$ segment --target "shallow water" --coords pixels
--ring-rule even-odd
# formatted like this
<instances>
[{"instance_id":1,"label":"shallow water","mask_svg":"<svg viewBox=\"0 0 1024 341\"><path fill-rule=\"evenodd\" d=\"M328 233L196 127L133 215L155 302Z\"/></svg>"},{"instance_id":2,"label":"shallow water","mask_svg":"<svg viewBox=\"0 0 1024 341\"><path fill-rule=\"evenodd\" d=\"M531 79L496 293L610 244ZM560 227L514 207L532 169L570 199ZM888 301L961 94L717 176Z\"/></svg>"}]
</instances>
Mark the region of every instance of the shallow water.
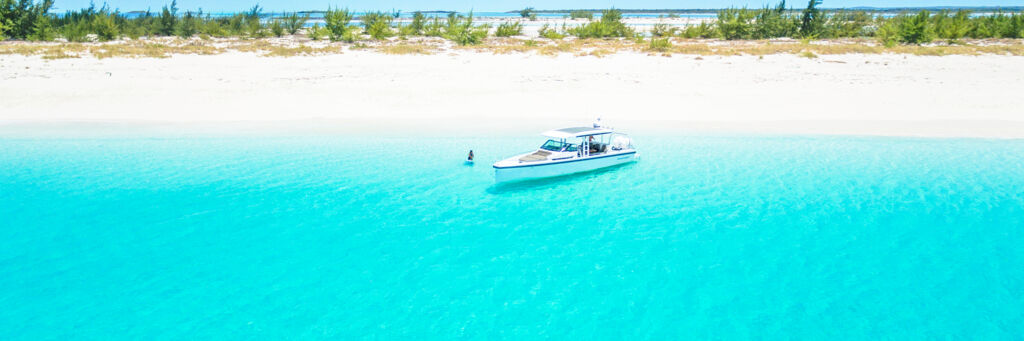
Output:
<instances>
[{"instance_id":1,"label":"shallow water","mask_svg":"<svg viewBox=\"0 0 1024 341\"><path fill-rule=\"evenodd\" d=\"M1024 141L813 137L639 137L640 162L570 177L495 186L490 162L537 145L536 139L366 139L328 137L115 139L0 139L0 315L0 339L217 338L573 338L580 339L751 338L1013 338L1024 334L1024 176ZM473 147L478 159L476 166L463 165L464 152Z\"/></svg>"}]
</instances>

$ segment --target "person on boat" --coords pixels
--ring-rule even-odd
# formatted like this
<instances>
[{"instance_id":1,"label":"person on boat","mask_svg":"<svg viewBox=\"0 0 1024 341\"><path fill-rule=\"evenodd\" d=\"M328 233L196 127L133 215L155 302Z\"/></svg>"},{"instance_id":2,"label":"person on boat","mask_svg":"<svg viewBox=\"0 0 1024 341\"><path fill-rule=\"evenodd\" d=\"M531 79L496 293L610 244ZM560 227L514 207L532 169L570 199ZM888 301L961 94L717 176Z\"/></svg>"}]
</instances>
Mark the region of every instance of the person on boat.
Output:
<instances>
[{"instance_id":1,"label":"person on boat","mask_svg":"<svg viewBox=\"0 0 1024 341\"><path fill-rule=\"evenodd\" d=\"M474 154L472 150L470 150L468 156L468 161L473 161L474 157Z\"/></svg>"}]
</instances>

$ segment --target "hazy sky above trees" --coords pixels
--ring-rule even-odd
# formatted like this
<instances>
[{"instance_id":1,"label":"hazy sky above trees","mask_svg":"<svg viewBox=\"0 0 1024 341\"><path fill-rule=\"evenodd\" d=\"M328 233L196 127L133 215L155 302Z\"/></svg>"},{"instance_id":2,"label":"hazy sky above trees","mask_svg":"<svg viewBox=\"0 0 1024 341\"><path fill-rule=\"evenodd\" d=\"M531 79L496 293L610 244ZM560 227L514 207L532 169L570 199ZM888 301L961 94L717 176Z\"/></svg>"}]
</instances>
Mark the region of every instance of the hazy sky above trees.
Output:
<instances>
[{"instance_id":1,"label":"hazy sky above trees","mask_svg":"<svg viewBox=\"0 0 1024 341\"><path fill-rule=\"evenodd\" d=\"M384 10L395 9L405 11L423 10L490 11L505 11L527 7L543 9L608 8L640 8L657 9L747 7L756 8L768 4L774 5L778 1L708 0L653 0L613 1L550 0L540 1L500 0L433 0L429 1L395 0L374 1L370 0L337 1L309 0L267 0L263 1L251 0L179 0L178 7L184 10L201 8L207 11L238 11L251 7L257 3L268 11L325 9L329 6L348 8L356 11L367 10ZM1024 1L964 0L824 0L823 8L864 6L883 7L933 6L1024 6ZM171 1L160 0L111 0L106 2L110 8L124 11L152 9L157 10ZM88 7L90 0L55 0L56 11ZM787 7L801 8L807 6L807 1L792 1L787 1ZM104 1L98 0L94 3L98 6L103 5Z\"/></svg>"}]
</instances>

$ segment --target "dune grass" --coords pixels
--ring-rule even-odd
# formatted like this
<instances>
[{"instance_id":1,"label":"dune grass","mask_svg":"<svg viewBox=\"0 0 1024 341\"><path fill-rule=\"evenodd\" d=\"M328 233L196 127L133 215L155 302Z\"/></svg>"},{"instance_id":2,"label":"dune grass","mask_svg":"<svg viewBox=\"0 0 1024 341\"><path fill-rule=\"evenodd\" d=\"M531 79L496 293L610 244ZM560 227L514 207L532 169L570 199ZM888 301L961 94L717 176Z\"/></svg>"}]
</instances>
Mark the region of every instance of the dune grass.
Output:
<instances>
[{"instance_id":1,"label":"dune grass","mask_svg":"<svg viewBox=\"0 0 1024 341\"><path fill-rule=\"evenodd\" d=\"M402 44L387 45L383 45L377 48L378 51L385 54L398 55L428 55L436 53L437 49L431 46L423 44L416 44L400 43Z\"/></svg>"},{"instance_id":2,"label":"dune grass","mask_svg":"<svg viewBox=\"0 0 1024 341\"><path fill-rule=\"evenodd\" d=\"M174 55L214 55L232 51L250 53L268 57L289 57L343 53L344 49L376 51L383 54L427 55L449 50L467 50L480 53L507 54L532 54L546 56L568 55L603 57L619 53L642 53L655 55L744 56L756 56L786 54L804 57L851 54L900 54L924 56L967 55L997 55L1024 56L1024 41L1014 39L988 40L965 40L955 44L907 45L887 46L871 39L852 39L785 41L770 40L728 41L708 39L658 38L642 39L546 39L488 38L475 45L459 45L440 37L405 40L383 40L369 45L361 43L348 44L304 39L281 40L267 39L193 38L189 39L169 38L125 40L98 43L0 42L0 55L15 55L38 56L50 60L72 58L164 58Z\"/></svg>"}]
</instances>

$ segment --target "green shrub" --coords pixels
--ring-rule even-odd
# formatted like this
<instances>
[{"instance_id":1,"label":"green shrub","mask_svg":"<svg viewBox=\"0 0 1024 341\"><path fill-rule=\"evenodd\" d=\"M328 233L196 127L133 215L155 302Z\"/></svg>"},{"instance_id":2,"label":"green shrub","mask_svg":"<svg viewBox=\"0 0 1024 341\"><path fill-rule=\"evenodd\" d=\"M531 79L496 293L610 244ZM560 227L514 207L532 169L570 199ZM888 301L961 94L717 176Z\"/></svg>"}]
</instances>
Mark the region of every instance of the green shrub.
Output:
<instances>
[{"instance_id":1,"label":"green shrub","mask_svg":"<svg viewBox=\"0 0 1024 341\"><path fill-rule=\"evenodd\" d=\"M527 7L527 8L520 10L519 13L520 14L522 18L530 18L532 14L533 16L534 14L534 8L532 7Z\"/></svg>"},{"instance_id":2,"label":"green shrub","mask_svg":"<svg viewBox=\"0 0 1024 341\"><path fill-rule=\"evenodd\" d=\"M572 10L569 15L571 19L583 19L592 20L593 18L593 12L589 11L581 10Z\"/></svg>"},{"instance_id":3,"label":"green shrub","mask_svg":"<svg viewBox=\"0 0 1024 341\"><path fill-rule=\"evenodd\" d=\"M412 22L407 26L409 31L409 35L418 35L422 34L426 26L425 17L422 12L417 11L413 13Z\"/></svg>"},{"instance_id":4,"label":"green shrub","mask_svg":"<svg viewBox=\"0 0 1024 341\"><path fill-rule=\"evenodd\" d=\"M969 11L963 10L959 10L955 15L950 15L949 11L944 10L932 16L932 23L935 27L935 33L939 38L948 40L950 42L954 42L967 36L970 31L970 22Z\"/></svg>"},{"instance_id":5,"label":"green shrub","mask_svg":"<svg viewBox=\"0 0 1024 341\"><path fill-rule=\"evenodd\" d=\"M779 2L775 8L765 7L757 11L750 32L753 39L766 39L782 37L793 37L799 28L799 22L797 18L786 14L785 0Z\"/></svg>"},{"instance_id":6,"label":"green shrub","mask_svg":"<svg viewBox=\"0 0 1024 341\"><path fill-rule=\"evenodd\" d=\"M11 1L13 0L2 0L5 2L0 4L0 40L6 39L6 34L8 30L10 30L13 25L12 21L10 20L7 8L7 2Z\"/></svg>"},{"instance_id":7,"label":"green shrub","mask_svg":"<svg viewBox=\"0 0 1024 341\"><path fill-rule=\"evenodd\" d=\"M899 43L900 40L899 35L899 30L897 22L893 20L878 20L878 27L875 33L876 38L886 47L892 47Z\"/></svg>"},{"instance_id":8,"label":"green shrub","mask_svg":"<svg viewBox=\"0 0 1024 341\"><path fill-rule=\"evenodd\" d=\"M128 38L132 40L136 40L142 37L144 33L142 29L136 25L128 25L122 30L122 34Z\"/></svg>"},{"instance_id":9,"label":"green shrub","mask_svg":"<svg viewBox=\"0 0 1024 341\"><path fill-rule=\"evenodd\" d=\"M245 20L244 36L251 38L262 38L266 36L265 25L263 24L258 20Z\"/></svg>"},{"instance_id":10,"label":"green shrub","mask_svg":"<svg viewBox=\"0 0 1024 341\"><path fill-rule=\"evenodd\" d=\"M61 36L70 42L85 42L89 41L87 37L89 33L89 29L88 24L84 21L76 21L62 26L60 30Z\"/></svg>"},{"instance_id":11,"label":"green shrub","mask_svg":"<svg viewBox=\"0 0 1024 341\"><path fill-rule=\"evenodd\" d=\"M276 37L282 37L286 31L285 24L279 19L273 19L269 25L269 28L272 34Z\"/></svg>"},{"instance_id":12,"label":"green shrub","mask_svg":"<svg viewBox=\"0 0 1024 341\"><path fill-rule=\"evenodd\" d=\"M159 18L159 28L158 34L164 36L170 36L175 34L177 23L177 9L176 0L173 0L169 7L164 5Z\"/></svg>"},{"instance_id":13,"label":"green shrub","mask_svg":"<svg viewBox=\"0 0 1024 341\"><path fill-rule=\"evenodd\" d=\"M602 11L602 16L600 20L592 22L568 29L567 32L572 35L581 38L597 38L620 37L631 37L635 35L634 31L621 22L622 15L621 11L614 9Z\"/></svg>"},{"instance_id":14,"label":"green shrub","mask_svg":"<svg viewBox=\"0 0 1024 341\"><path fill-rule=\"evenodd\" d=\"M471 11L468 16L455 15L454 13L450 13L447 21L447 25L443 36L448 39L460 45L475 45L480 43L487 36L488 30L488 26L484 25L476 26L473 25L473 14Z\"/></svg>"},{"instance_id":15,"label":"green shrub","mask_svg":"<svg viewBox=\"0 0 1024 341\"><path fill-rule=\"evenodd\" d=\"M444 32L444 26L441 22L439 17L434 17L429 23L425 25L423 33L426 36L435 37L439 37L443 36Z\"/></svg>"},{"instance_id":16,"label":"green shrub","mask_svg":"<svg viewBox=\"0 0 1024 341\"><path fill-rule=\"evenodd\" d=\"M118 27L112 14L101 12L93 17L91 25L99 41L108 41L117 39L120 35Z\"/></svg>"},{"instance_id":17,"label":"green shrub","mask_svg":"<svg viewBox=\"0 0 1024 341\"><path fill-rule=\"evenodd\" d=\"M522 34L522 28L523 26L521 22L515 22L507 21L498 25L494 36L500 37L504 37L517 36Z\"/></svg>"},{"instance_id":18,"label":"green shrub","mask_svg":"<svg viewBox=\"0 0 1024 341\"><path fill-rule=\"evenodd\" d=\"M0 0L0 40L8 38L15 39L33 39L37 37L42 33L51 32L52 37L52 28L50 19L53 15L47 14L53 5L53 0L44 0L40 1L22 0L17 1L11 0Z\"/></svg>"},{"instance_id":19,"label":"green shrub","mask_svg":"<svg viewBox=\"0 0 1024 341\"><path fill-rule=\"evenodd\" d=\"M27 38L28 40L39 41L51 41L55 39L57 35L50 16L44 16L37 19L34 23L34 27L32 33ZM2 38L1 34L0 38Z\"/></svg>"},{"instance_id":20,"label":"green shrub","mask_svg":"<svg viewBox=\"0 0 1024 341\"><path fill-rule=\"evenodd\" d=\"M715 25L710 24L706 22L703 22L698 25L691 25L687 26L680 32L679 36L686 38L713 38L717 36L717 32L715 32Z\"/></svg>"},{"instance_id":21,"label":"green shrub","mask_svg":"<svg viewBox=\"0 0 1024 341\"><path fill-rule=\"evenodd\" d=\"M349 23L354 17L352 13L347 9L330 9L324 13L325 27L331 40L336 41L345 40L349 42L356 40L354 39L349 40L345 38L353 38L355 35L348 33L354 29Z\"/></svg>"},{"instance_id":22,"label":"green shrub","mask_svg":"<svg viewBox=\"0 0 1024 341\"><path fill-rule=\"evenodd\" d=\"M284 25L287 31L291 35L295 35L300 30L304 27L310 16L309 14L305 14L300 16L298 13L292 13L284 16Z\"/></svg>"},{"instance_id":23,"label":"green shrub","mask_svg":"<svg viewBox=\"0 0 1024 341\"><path fill-rule=\"evenodd\" d=\"M366 12L361 18L362 23L366 32L372 39L379 40L385 39L394 35L391 25L394 17L386 12Z\"/></svg>"},{"instance_id":24,"label":"green shrub","mask_svg":"<svg viewBox=\"0 0 1024 341\"><path fill-rule=\"evenodd\" d=\"M802 13L799 33L801 37L810 38L814 38L819 36L825 24L825 16L817 6L822 4L822 0L809 0L807 8L804 9Z\"/></svg>"},{"instance_id":25,"label":"green shrub","mask_svg":"<svg viewBox=\"0 0 1024 341\"><path fill-rule=\"evenodd\" d=\"M539 30L539 36L544 38L551 39L561 39L565 37L565 34L560 33L557 29L551 28L549 24L545 23Z\"/></svg>"},{"instance_id":26,"label":"green shrub","mask_svg":"<svg viewBox=\"0 0 1024 341\"><path fill-rule=\"evenodd\" d=\"M1008 37L1015 38L1019 39L1024 38L1024 11L1019 13L1015 14L1010 18L1011 24L1011 31Z\"/></svg>"},{"instance_id":27,"label":"green shrub","mask_svg":"<svg viewBox=\"0 0 1024 341\"><path fill-rule=\"evenodd\" d=\"M342 35L341 40L342 41L348 43L352 43L360 39L361 38L360 34L357 29L353 28L348 30Z\"/></svg>"},{"instance_id":28,"label":"green shrub","mask_svg":"<svg viewBox=\"0 0 1024 341\"><path fill-rule=\"evenodd\" d=\"M669 25L662 23L658 23L653 26L650 32L652 36L657 37L665 37L674 36L677 29L673 27L669 27Z\"/></svg>"},{"instance_id":29,"label":"green shrub","mask_svg":"<svg viewBox=\"0 0 1024 341\"><path fill-rule=\"evenodd\" d=\"M186 11L186 14L178 20L177 35L185 40L190 38L199 32L199 19L194 16L190 11Z\"/></svg>"},{"instance_id":30,"label":"green shrub","mask_svg":"<svg viewBox=\"0 0 1024 341\"><path fill-rule=\"evenodd\" d=\"M266 36L266 25L262 23L260 19L262 15L262 8L258 5L254 5L251 9L243 14L243 24L244 26L243 31L245 36L252 38L261 38Z\"/></svg>"},{"instance_id":31,"label":"green shrub","mask_svg":"<svg viewBox=\"0 0 1024 341\"><path fill-rule=\"evenodd\" d=\"M901 16L897 18L898 26L898 36L900 41L904 43L917 44L930 43L934 38L933 28L929 21L930 13L926 10L921 10L918 14L911 16Z\"/></svg>"},{"instance_id":32,"label":"green shrub","mask_svg":"<svg viewBox=\"0 0 1024 341\"><path fill-rule=\"evenodd\" d=\"M208 16L206 19L202 20L200 24L199 31L203 34L216 37L224 37L228 35L224 25L221 20L211 20Z\"/></svg>"},{"instance_id":33,"label":"green shrub","mask_svg":"<svg viewBox=\"0 0 1024 341\"><path fill-rule=\"evenodd\" d=\"M1024 38L1024 13L1019 13L1008 15L1002 12L998 12L989 16L973 18L973 27L969 35L975 38Z\"/></svg>"},{"instance_id":34,"label":"green shrub","mask_svg":"<svg viewBox=\"0 0 1024 341\"><path fill-rule=\"evenodd\" d=\"M873 17L867 13L862 11L840 11L828 17L819 38L844 38L866 36L870 35L868 29L871 25L873 21Z\"/></svg>"},{"instance_id":35,"label":"green shrub","mask_svg":"<svg viewBox=\"0 0 1024 341\"><path fill-rule=\"evenodd\" d=\"M324 29L319 26L319 23L314 23L314 25L308 29L307 34L307 35L310 39L315 41L320 39L324 37L325 35Z\"/></svg>"},{"instance_id":36,"label":"green shrub","mask_svg":"<svg viewBox=\"0 0 1024 341\"><path fill-rule=\"evenodd\" d=\"M663 52L667 52L671 50L672 46L669 38L651 38L647 50L650 51Z\"/></svg>"},{"instance_id":37,"label":"green shrub","mask_svg":"<svg viewBox=\"0 0 1024 341\"><path fill-rule=\"evenodd\" d=\"M754 12L744 8L742 9L730 8L718 11L717 30L723 38L728 40L745 39L750 39L753 35L753 27L752 22L755 16Z\"/></svg>"}]
</instances>

